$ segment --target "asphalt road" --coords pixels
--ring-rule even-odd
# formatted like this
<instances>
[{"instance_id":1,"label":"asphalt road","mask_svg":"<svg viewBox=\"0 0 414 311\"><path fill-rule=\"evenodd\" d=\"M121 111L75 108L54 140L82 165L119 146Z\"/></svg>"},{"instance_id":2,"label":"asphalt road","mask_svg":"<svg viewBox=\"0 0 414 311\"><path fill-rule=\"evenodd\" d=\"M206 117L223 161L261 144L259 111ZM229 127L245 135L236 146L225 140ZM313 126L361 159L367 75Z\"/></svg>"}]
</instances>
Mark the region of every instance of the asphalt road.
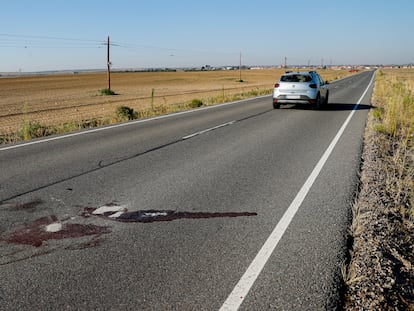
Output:
<instances>
[{"instance_id":1,"label":"asphalt road","mask_svg":"<svg viewBox=\"0 0 414 311\"><path fill-rule=\"evenodd\" d=\"M269 310L318 310L334 308L338 304L342 262L345 257L350 210L357 186L363 134L371 97L373 72L366 72L330 84L330 104L319 111L290 105L274 111L270 97L263 97L196 111L136 122L0 148L0 310L219 310ZM254 260L281 222L286 227L279 233L280 239L259 263ZM306 181L319 164L318 172L311 183ZM249 269L256 270L243 282L243 274ZM287 210L290 221L281 220ZM299 192L301 199L292 213Z\"/></svg>"}]
</instances>

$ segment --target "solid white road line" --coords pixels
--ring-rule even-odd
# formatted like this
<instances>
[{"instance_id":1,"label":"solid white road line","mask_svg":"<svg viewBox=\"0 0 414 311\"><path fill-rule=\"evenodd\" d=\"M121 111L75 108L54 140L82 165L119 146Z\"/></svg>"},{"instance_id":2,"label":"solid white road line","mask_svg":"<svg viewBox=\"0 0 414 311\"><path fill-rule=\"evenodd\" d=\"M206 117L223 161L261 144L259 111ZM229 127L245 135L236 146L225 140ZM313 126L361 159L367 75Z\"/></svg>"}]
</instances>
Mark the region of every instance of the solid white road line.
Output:
<instances>
[{"instance_id":1,"label":"solid white road line","mask_svg":"<svg viewBox=\"0 0 414 311\"><path fill-rule=\"evenodd\" d=\"M240 306L258 277L288 227L312 186L339 140L353 116L358 107L368 91L374 80L375 72L368 86L334 138L294 199L258 253L241 278L220 309L222 311L237 310Z\"/></svg>"}]
</instances>

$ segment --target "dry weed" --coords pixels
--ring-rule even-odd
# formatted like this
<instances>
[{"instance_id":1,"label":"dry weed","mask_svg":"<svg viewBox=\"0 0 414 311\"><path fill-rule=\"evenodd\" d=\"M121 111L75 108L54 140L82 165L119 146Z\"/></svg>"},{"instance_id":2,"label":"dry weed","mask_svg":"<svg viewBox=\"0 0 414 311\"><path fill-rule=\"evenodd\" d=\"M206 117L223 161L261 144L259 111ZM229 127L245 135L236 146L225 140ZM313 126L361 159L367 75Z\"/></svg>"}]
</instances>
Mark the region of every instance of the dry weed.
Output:
<instances>
[{"instance_id":1,"label":"dry weed","mask_svg":"<svg viewBox=\"0 0 414 311\"><path fill-rule=\"evenodd\" d=\"M414 173L413 140L414 108L413 93L414 70L382 70L378 72L373 97L373 103L377 108L370 114L365 137L364 158L361 180L361 191L354 207L354 218L350 230L353 240L350 265L343 268L344 280L347 286L346 303L346 310L414 310L414 226L413 189Z\"/></svg>"}]
</instances>

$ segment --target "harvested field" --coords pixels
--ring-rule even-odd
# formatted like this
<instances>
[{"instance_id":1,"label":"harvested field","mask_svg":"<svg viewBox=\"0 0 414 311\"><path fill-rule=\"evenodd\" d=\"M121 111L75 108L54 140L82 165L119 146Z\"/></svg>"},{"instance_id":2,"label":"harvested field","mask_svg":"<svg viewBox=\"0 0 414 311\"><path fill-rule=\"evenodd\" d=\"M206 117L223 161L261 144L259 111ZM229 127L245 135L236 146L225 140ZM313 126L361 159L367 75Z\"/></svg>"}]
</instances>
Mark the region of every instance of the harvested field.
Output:
<instances>
[{"instance_id":1,"label":"harvested field","mask_svg":"<svg viewBox=\"0 0 414 311\"><path fill-rule=\"evenodd\" d=\"M267 69L265 70L243 70L241 74L243 82L239 82L239 71L171 72L139 72L111 73L111 88L118 94L114 96L102 96L99 91L107 87L107 77L105 73L54 74L50 75L11 77L0 78L1 99L0 104L0 136L16 134L21 128L24 123L36 122L44 126L55 126L73 122L79 122L89 120L106 120L97 124L118 122L114 115L117 106L125 105L140 113L139 117L145 117L151 115L148 111L154 112L158 111L165 112L171 111L169 107L187 103L194 99L199 99L206 105L257 95L270 94L275 82L284 70L280 69ZM325 79L330 80L350 74L346 71L322 70L321 74Z\"/></svg>"}]
</instances>

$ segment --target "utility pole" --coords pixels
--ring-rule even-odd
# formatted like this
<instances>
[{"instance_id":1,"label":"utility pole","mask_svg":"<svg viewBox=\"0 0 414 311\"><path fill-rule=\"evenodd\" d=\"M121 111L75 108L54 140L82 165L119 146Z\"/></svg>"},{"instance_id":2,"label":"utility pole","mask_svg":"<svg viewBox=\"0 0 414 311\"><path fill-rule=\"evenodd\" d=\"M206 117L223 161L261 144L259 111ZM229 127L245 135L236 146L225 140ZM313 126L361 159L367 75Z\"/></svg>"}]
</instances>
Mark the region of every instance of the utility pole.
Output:
<instances>
[{"instance_id":1,"label":"utility pole","mask_svg":"<svg viewBox=\"0 0 414 311\"><path fill-rule=\"evenodd\" d=\"M239 70L239 82L242 82L241 72L242 62L242 54L240 51L240 55Z\"/></svg>"},{"instance_id":2,"label":"utility pole","mask_svg":"<svg viewBox=\"0 0 414 311\"><path fill-rule=\"evenodd\" d=\"M284 66L285 70L287 67L287 57L285 57L285 61Z\"/></svg>"},{"instance_id":3,"label":"utility pole","mask_svg":"<svg viewBox=\"0 0 414 311\"><path fill-rule=\"evenodd\" d=\"M107 70L108 86L108 90L111 90L111 86L110 69L111 64L110 61L110 37L108 34L107 43Z\"/></svg>"}]
</instances>

